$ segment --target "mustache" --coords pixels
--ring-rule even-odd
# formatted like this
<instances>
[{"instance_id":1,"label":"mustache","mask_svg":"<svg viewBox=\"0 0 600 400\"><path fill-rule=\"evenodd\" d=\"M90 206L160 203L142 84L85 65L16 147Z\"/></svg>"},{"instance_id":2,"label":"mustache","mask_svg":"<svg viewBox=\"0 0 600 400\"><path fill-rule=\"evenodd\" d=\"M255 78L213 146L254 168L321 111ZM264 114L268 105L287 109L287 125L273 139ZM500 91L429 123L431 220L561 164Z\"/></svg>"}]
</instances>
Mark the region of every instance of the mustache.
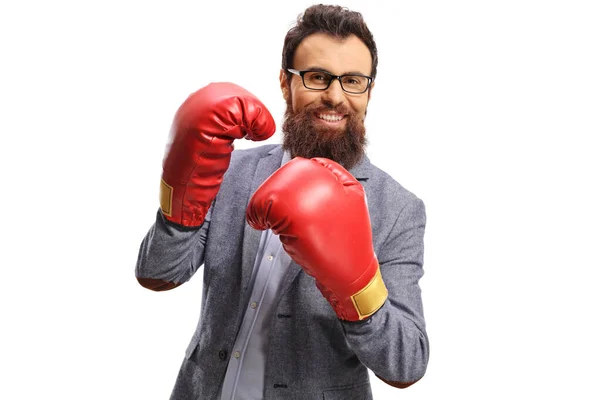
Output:
<instances>
[{"instance_id":1,"label":"mustache","mask_svg":"<svg viewBox=\"0 0 600 400\"><path fill-rule=\"evenodd\" d=\"M351 115L355 114L347 107L343 105L336 106L325 104L316 104L318 105L307 106L304 110L305 113L326 112L334 112L338 114Z\"/></svg>"}]
</instances>

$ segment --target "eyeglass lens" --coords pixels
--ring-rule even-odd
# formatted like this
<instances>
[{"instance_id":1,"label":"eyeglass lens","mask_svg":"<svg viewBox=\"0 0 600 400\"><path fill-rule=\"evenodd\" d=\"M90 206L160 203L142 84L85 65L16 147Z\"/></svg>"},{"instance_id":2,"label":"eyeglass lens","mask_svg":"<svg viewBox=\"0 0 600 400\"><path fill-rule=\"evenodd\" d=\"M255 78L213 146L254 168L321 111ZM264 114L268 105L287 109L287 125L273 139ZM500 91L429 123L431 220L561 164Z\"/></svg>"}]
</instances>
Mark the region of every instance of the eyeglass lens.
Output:
<instances>
[{"instance_id":1,"label":"eyeglass lens","mask_svg":"<svg viewBox=\"0 0 600 400\"><path fill-rule=\"evenodd\" d=\"M322 90L328 87L332 76L326 73L317 71L309 71L304 74L304 83L307 88L317 90ZM357 75L348 75L341 77L342 89L349 92L359 93L366 91L369 81L369 79L363 76Z\"/></svg>"}]
</instances>

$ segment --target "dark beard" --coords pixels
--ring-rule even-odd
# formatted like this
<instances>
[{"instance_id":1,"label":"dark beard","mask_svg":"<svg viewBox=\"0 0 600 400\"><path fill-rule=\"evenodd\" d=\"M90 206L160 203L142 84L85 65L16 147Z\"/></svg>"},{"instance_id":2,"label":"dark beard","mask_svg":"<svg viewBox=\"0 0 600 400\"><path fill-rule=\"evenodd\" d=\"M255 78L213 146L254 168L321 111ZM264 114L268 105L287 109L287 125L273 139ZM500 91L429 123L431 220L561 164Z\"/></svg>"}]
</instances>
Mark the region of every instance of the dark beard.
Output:
<instances>
[{"instance_id":1,"label":"dark beard","mask_svg":"<svg viewBox=\"0 0 600 400\"><path fill-rule=\"evenodd\" d=\"M283 141L282 145L283 149L289 151L292 158L299 156L304 158L325 157L338 163L348 170L360 162L364 155L367 144L366 133L364 122L355 114L344 108L338 107L329 107L325 105L309 107L294 112L291 103L288 101L282 131ZM329 129L316 123L313 119L316 111L330 112L334 111L338 113L346 114L346 123L344 128L338 129Z\"/></svg>"}]
</instances>

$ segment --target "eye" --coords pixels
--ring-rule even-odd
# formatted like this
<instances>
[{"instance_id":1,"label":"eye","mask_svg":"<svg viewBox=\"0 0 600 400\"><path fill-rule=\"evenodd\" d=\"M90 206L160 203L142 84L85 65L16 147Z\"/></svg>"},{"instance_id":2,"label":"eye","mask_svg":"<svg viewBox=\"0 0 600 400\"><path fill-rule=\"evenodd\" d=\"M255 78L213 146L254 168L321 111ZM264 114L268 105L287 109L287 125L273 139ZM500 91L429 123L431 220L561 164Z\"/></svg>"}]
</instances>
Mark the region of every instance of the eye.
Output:
<instances>
[{"instance_id":1,"label":"eye","mask_svg":"<svg viewBox=\"0 0 600 400\"><path fill-rule=\"evenodd\" d=\"M317 81L323 81L328 79L326 75L322 73L312 73L310 79Z\"/></svg>"},{"instance_id":2,"label":"eye","mask_svg":"<svg viewBox=\"0 0 600 400\"><path fill-rule=\"evenodd\" d=\"M319 71L310 71L305 74L304 78L304 85L310 89L321 90L325 89L329 84L332 78L327 73Z\"/></svg>"},{"instance_id":3,"label":"eye","mask_svg":"<svg viewBox=\"0 0 600 400\"><path fill-rule=\"evenodd\" d=\"M345 76L343 80L344 83L348 85L360 85L364 84L365 79L363 77L357 76Z\"/></svg>"}]
</instances>

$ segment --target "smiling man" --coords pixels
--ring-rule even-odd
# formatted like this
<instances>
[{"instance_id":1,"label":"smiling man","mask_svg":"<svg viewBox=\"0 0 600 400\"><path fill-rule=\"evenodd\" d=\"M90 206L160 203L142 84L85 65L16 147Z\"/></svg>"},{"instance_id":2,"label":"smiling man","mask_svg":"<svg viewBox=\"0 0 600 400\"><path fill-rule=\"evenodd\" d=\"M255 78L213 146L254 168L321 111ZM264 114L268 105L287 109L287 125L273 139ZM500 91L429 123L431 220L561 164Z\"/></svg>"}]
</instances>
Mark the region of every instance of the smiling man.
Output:
<instances>
[{"instance_id":1,"label":"smiling man","mask_svg":"<svg viewBox=\"0 0 600 400\"><path fill-rule=\"evenodd\" d=\"M336 6L316 5L307 9L285 37L279 83L287 106L283 127L283 143L233 151L234 139L264 140L272 135L276 127L268 110L255 96L235 84L213 83L190 95L176 113L162 166L161 203L156 220L141 244L135 275L142 286L157 291L172 289L187 281L204 265L204 281L201 318L186 352L171 399L255 399L372 399L368 370L384 382L400 389L412 385L425 374L429 352L419 281L423 274L423 240L426 216L422 201L369 161L365 151L367 141L364 122L374 86L378 60L375 42L360 13Z\"/></svg>"},{"instance_id":2,"label":"smiling man","mask_svg":"<svg viewBox=\"0 0 600 400\"><path fill-rule=\"evenodd\" d=\"M336 161L348 169L356 165L363 156L366 143L364 120L368 103L374 84L371 75L376 65L372 60L377 56L371 37L364 38L373 44L372 53L363 40L352 34L345 37L333 36L329 33L318 32L301 37L310 31L292 31L288 36L285 48L291 48L300 39L295 52L284 54L283 67L280 73L280 83L287 107L283 129L283 148L289 151L293 157L298 156L307 158L318 157L326 157Z\"/></svg>"}]
</instances>

